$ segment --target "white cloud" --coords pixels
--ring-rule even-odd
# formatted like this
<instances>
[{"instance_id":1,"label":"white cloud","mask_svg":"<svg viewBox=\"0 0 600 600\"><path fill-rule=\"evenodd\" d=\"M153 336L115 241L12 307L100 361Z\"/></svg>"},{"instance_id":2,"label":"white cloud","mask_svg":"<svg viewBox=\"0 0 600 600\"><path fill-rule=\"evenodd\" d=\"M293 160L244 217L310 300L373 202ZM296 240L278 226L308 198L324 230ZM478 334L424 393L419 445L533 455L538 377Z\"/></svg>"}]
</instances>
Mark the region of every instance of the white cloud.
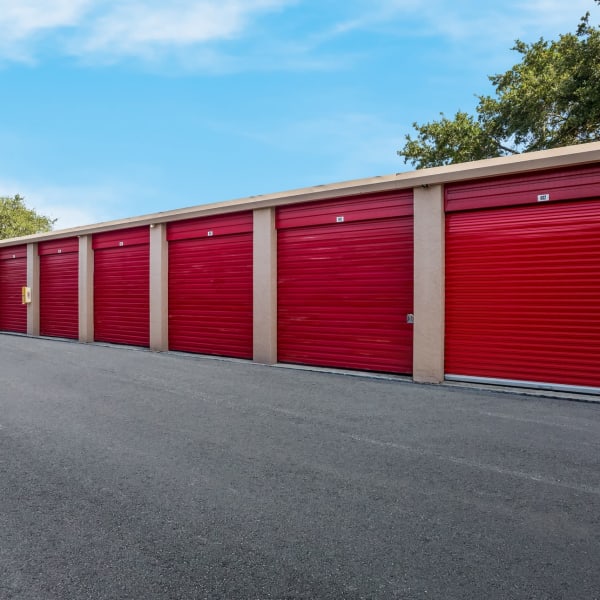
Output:
<instances>
[{"instance_id":1,"label":"white cloud","mask_svg":"<svg viewBox=\"0 0 600 600\"><path fill-rule=\"evenodd\" d=\"M97 54L115 56L123 55L148 58L158 50L175 49L235 38L244 34L254 18L263 13L277 10L296 0L175 0L169 3L156 0L0 0L0 53L6 58L21 60L35 57L36 43L61 31L61 38L51 38L63 44L63 51L73 55L87 56Z\"/></svg>"},{"instance_id":2,"label":"white cloud","mask_svg":"<svg viewBox=\"0 0 600 600\"><path fill-rule=\"evenodd\" d=\"M580 17L588 10L597 18L600 9L589 0L530 0L507 0L501 4L467 0L451 3L445 0L338 0L320 5L303 0L126 0L0 0L0 59L32 61L49 47L88 62L114 62L126 57L155 62L167 56L188 69L223 70L285 66L311 69L340 64L337 56L323 57L318 50L330 41L363 30L391 36L443 38L457 45L472 43L471 53L475 59L480 48L484 51L494 46L505 48L517 37L528 41L566 31L573 31ZM303 4L303 14L311 15L311 27L295 27L291 20L284 23L285 33L276 29L261 37L256 19L292 6ZM220 42L244 39L253 41L243 52L237 47L224 47Z\"/></svg>"},{"instance_id":3,"label":"white cloud","mask_svg":"<svg viewBox=\"0 0 600 600\"><path fill-rule=\"evenodd\" d=\"M32 62L33 56L32 46L43 35L61 28L77 26L85 11L93 2L92 0L0 0L0 58L22 62Z\"/></svg>"},{"instance_id":4,"label":"white cloud","mask_svg":"<svg viewBox=\"0 0 600 600\"><path fill-rule=\"evenodd\" d=\"M77 25L86 10L93 5L93 0L18 0L0 0L0 29L4 38L15 40L23 39L34 35L43 30Z\"/></svg>"},{"instance_id":5,"label":"white cloud","mask_svg":"<svg viewBox=\"0 0 600 600\"><path fill-rule=\"evenodd\" d=\"M398 35L439 36L456 41L484 38L490 40L522 37L527 40L536 39L546 31L548 36L558 32L574 31L580 17L588 11L597 18L600 13L599 7L589 0L530 0L526 3L521 0L508 0L500 4L483 3L478 0L469 0L451 3L445 0L360 0L355 0L353 17L340 21L328 30L329 35L335 36L361 29L384 29L388 32L396 31Z\"/></svg>"},{"instance_id":6,"label":"white cloud","mask_svg":"<svg viewBox=\"0 0 600 600\"><path fill-rule=\"evenodd\" d=\"M283 0L225 0L181 1L168 4L137 1L114 5L111 10L93 22L89 28L89 35L81 47L86 52L98 52L145 56L155 47L182 47L229 39L241 35L253 17L262 12L277 9L287 3Z\"/></svg>"}]
</instances>

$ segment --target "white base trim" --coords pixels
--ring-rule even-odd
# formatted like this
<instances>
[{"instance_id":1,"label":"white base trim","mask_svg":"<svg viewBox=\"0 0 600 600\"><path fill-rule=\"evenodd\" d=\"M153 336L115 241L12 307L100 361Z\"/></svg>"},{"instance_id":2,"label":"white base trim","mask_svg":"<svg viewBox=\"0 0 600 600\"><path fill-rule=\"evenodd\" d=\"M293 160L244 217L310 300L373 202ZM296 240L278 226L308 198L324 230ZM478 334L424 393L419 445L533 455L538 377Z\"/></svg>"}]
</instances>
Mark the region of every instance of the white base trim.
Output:
<instances>
[{"instance_id":1,"label":"white base trim","mask_svg":"<svg viewBox=\"0 0 600 600\"><path fill-rule=\"evenodd\" d=\"M467 376L463 375L445 374L445 380L450 381L491 385L506 386L561 392L584 394L600 395L600 388L594 387L560 384L536 382L532 381Z\"/></svg>"}]
</instances>

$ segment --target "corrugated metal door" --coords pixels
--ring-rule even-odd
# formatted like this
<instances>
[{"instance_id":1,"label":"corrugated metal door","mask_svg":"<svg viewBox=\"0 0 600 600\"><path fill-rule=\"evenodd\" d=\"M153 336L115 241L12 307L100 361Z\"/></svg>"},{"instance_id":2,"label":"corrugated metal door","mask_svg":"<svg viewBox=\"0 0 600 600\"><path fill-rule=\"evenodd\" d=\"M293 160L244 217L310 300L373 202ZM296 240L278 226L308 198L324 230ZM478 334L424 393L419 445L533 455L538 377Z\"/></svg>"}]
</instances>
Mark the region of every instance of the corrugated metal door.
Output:
<instances>
[{"instance_id":1,"label":"corrugated metal door","mask_svg":"<svg viewBox=\"0 0 600 600\"><path fill-rule=\"evenodd\" d=\"M169 348L173 350L251 359L252 355L253 291L253 243L252 236L253 220L251 211L237 214L203 218L168 224L167 235L169 246Z\"/></svg>"},{"instance_id":2,"label":"corrugated metal door","mask_svg":"<svg viewBox=\"0 0 600 600\"><path fill-rule=\"evenodd\" d=\"M93 235L94 263L94 340L140 346L149 346L149 230L146 226L132 229L114 231Z\"/></svg>"},{"instance_id":3,"label":"corrugated metal door","mask_svg":"<svg viewBox=\"0 0 600 600\"><path fill-rule=\"evenodd\" d=\"M521 182L509 181L512 194L507 194L502 181L476 184L478 190L469 200L467 192L473 192L473 187L449 187L446 206L450 211L462 208L477 208L477 193L486 205L494 195L501 205L516 201L523 205L453 212L447 216L446 277L446 373L450 376L461 376L566 385L600 387L600 198L565 202L564 197L600 196L600 170L596 167L536 177L537 181L521 177Z\"/></svg>"},{"instance_id":4,"label":"corrugated metal door","mask_svg":"<svg viewBox=\"0 0 600 600\"><path fill-rule=\"evenodd\" d=\"M27 286L27 252L26 245L0 249L0 331L8 331L22 333L27 333L27 306L22 303L22 287Z\"/></svg>"},{"instance_id":5,"label":"corrugated metal door","mask_svg":"<svg viewBox=\"0 0 600 600\"><path fill-rule=\"evenodd\" d=\"M412 326L407 321L407 315L412 312L413 292L413 214L412 191L370 195L280 208L277 214L278 242L278 360L284 362L398 373L412 373Z\"/></svg>"},{"instance_id":6,"label":"corrugated metal door","mask_svg":"<svg viewBox=\"0 0 600 600\"><path fill-rule=\"evenodd\" d=\"M68 238L40 243L38 249L40 264L40 334L44 336L51 336L78 339L78 248L79 244L77 238Z\"/></svg>"}]
</instances>

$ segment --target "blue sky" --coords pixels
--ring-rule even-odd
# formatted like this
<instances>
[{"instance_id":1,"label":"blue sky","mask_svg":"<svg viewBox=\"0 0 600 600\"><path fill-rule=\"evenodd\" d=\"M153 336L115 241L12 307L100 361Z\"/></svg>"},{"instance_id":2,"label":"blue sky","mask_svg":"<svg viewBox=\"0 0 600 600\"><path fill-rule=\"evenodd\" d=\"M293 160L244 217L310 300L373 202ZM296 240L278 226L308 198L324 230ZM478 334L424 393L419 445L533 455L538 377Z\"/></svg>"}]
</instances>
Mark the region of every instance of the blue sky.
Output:
<instances>
[{"instance_id":1,"label":"blue sky","mask_svg":"<svg viewBox=\"0 0 600 600\"><path fill-rule=\"evenodd\" d=\"M396 153L414 121L422 123L461 110L473 111L477 94L490 92L487 75L504 71L519 59L510 49L516 37L528 42L575 30L580 17L589 9L594 24L600 22L600 11L592 0L506 0L501 2L474 0L123 0L0 0L0 195L24 194L29 205L57 219L57 229L107 220L326 183L411 170Z\"/></svg>"}]
</instances>

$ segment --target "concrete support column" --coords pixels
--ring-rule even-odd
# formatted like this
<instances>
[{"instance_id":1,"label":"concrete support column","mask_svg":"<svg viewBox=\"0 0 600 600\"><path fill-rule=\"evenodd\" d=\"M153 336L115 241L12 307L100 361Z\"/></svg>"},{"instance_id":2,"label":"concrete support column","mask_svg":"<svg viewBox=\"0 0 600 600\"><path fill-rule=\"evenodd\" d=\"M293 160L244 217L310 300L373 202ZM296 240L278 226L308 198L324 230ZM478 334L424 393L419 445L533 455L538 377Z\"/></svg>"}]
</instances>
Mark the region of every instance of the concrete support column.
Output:
<instances>
[{"instance_id":1,"label":"concrete support column","mask_svg":"<svg viewBox=\"0 0 600 600\"><path fill-rule=\"evenodd\" d=\"M273 364L277 362L277 234L275 226L275 208L270 208L254 209L253 262L253 357L255 362L266 364Z\"/></svg>"},{"instance_id":2,"label":"concrete support column","mask_svg":"<svg viewBox=\"0 0 600 600\"><path fill-rule=\"evenodd\" d=\"M445 318L445 227L444 190L441 184L414 188L414 316L413 377L416 382L427 383L438 383L444 381L444 340Z\"/></svg>"},{"instance_id":3,"label":"concrete support column","mask_svg":"<svg viewBox=\"0 0 600 600\"><path fill-rule=\"evenodd\" d=\"M154 351L168 351L168 244L166 235L167 229L166 224L152 224L150 228L150 349Z\"/></svg>"},{"instance_id":4,"label":"concrete support column","mask_svg":"<svg viewBox=\"0 0 600 600\"><path fill-rule=\"evenodd\" d=\"M27 286L31 291L31 301L27 306L27 334L33 336L39 336L40 330L40 309L39 268L38 243L29 243L27 246Z\"/></svg>"},{"instance_id":5,"label":"concrete support column","mask_svg":"<svg viewBox=\"0 0 600 600\"><path fill-rule=\"evenodd\" d=\"M79 341L86 343L94 341L94 258L92 246L92 235L81 235L79 238L79 275L78 283L79 287Z\"/></svg>"}]
</instances>

